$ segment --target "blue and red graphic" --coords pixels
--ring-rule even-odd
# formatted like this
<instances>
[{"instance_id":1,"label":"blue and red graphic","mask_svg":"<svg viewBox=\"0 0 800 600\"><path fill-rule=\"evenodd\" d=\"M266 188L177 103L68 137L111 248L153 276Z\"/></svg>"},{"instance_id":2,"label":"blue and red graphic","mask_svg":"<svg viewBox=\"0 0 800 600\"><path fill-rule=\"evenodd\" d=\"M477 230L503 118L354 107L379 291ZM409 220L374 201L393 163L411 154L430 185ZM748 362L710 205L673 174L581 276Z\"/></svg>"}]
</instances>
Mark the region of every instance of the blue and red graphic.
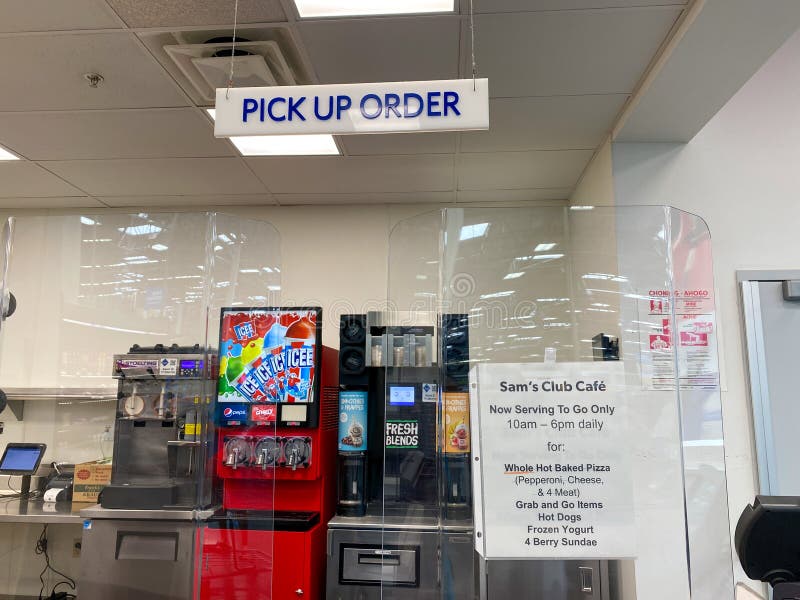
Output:
<instances>
[{"instance_id":1,"label":"blue and red graphic","mask_svg":"<svg viewBox=\"0 0 800 600\"><path fill-rule=\"evenodd\" d=\"M319 324L319 311L294 309L224 309L222 318L220 342L220 368L218 386L218 402L287 403L309 403L314 401L314 389L317 354L317 332Z\"/></svg>"},{"instance_id":2,"label":"blue and red graphic","mask_svg":"<svg viewBox=\"0 0 800 600\"><path fill-rule=\"evenodd\" d=\"M255 336L255 329L251 321L247 321L239 324L233 327L235 335L239 340L251 338Z\"/></svg>"},{"instance_id":3,"label":"blue and red graphic","mask_svg":"<svg viewBox=\"0 0 800 600\"><path fill-rule=\"evenodd\" d=\"M227 404L220 412L221 417L220 422L223 424L241 423L246 422L248 415L247 406L243 404Z\"/></svg>"}]
</instances>

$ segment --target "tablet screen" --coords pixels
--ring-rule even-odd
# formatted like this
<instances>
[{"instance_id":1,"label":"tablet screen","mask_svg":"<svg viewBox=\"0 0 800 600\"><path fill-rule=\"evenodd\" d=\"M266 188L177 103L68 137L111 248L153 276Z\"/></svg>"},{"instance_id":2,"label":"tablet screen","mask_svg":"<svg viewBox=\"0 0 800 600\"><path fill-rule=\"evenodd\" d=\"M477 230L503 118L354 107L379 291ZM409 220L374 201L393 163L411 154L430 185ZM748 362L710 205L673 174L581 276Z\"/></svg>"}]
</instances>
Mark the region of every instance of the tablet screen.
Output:
<instances>
[{"instance_id":1,"label":"tablet screen","mask_svg":"<svg viewBox=\"0 0 800 600\"><path fill-rule=\"evenodd\" d=\"M43 448L38 446L17 446L9 444L3 456L2 462L0 464L0 473L8 471L15 471L19 472L26 471L32 474L36 469L40 460Z\"/></svg>"}]
</instances>

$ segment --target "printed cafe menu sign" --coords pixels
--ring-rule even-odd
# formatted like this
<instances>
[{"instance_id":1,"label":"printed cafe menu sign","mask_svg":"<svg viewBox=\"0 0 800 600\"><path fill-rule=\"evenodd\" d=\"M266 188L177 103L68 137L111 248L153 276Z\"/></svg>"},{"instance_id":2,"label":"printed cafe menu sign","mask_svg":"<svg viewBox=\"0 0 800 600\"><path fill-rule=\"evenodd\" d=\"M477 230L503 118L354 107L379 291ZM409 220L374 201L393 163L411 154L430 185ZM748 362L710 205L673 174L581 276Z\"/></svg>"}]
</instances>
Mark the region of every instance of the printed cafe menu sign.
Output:
<instances>
[{"instance_id":1,"label":"printed cafe menu sign","mask_svg":"<svg viewBox=\"0 0 800 600\"><path fill-rule=\"evenodd\" d=\"M620 362L597 363L521 364L480 364L470 372L470 398L473 438L473 479L476 521L476 549L486 559L563 558L624 558L635 556L634 512L630 454L635 450L633 437L627 426L626 399L622 391L624 375Z\"/></svg>"}]
</instances>

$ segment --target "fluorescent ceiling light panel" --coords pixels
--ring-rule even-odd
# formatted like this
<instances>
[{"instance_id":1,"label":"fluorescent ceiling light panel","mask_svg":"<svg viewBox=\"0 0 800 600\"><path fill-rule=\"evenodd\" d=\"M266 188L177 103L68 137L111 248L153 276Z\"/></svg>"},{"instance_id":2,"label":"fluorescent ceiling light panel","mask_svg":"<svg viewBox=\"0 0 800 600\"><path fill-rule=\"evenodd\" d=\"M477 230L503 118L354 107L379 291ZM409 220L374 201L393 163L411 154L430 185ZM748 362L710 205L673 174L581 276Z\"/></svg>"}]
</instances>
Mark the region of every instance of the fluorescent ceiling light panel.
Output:
<instances>
[{"instance_id":1,"label":"fluorescent ceiling light panel","mask_svg":"<svg viewBox=\"0 0 800 600\"><path fill-rule=\"evenodd\" d=\"M0 146L0 161L5 161L20 160L19 157L11 153L11 152Z\"/></svg>"},{"instance_id":2,"label":"fluorescent ceiling light panel","mask_svg":"<svg viewBox=\"0 0 800 600\"><path fill-rule=\"evenodd\" d=\"M151 246L152 249L158 251L164 251L168 249L168 246L158 243Z\"/></svg>"},{"instance_id":3,"label":"fluorescent ceiling light panel","mask_svg":"<svg viewBox=\"0 0 800 600\"><path fill-rule=\"evenodd\" d=\"M468 240L484 236L488 229L490 223L478 223L480 224L467 225L462 227L460 233L460 241Z\"/></svg>"},{"instance_id":4,"label":"fluorescent ceiling light panel","mask_svg":"<svg viewBox=\"0 0 800 600\"><path fill-rule=\"evenodd\" d=\"M516 292L513 291L503 291L499 292L481 295L479 299L487 299L505 297L512 295Z\"/></svg>"},{"instance_id":5,"label":"fluorescent ceiling light panel","mask_svg":"<svg viewBox=\"0 0 800 600\"><path fill-rule=\"evenodd\" d=\"M246 136L234 136L229 138L243 156L291 156L314 155L341 155L331 134L307 134L303 135ZM213 121L215 118L215 109L205 109Z\"/></svg>"},{"instance_id":6,"label":"fluorescent ceiling light panel","mask_svg":"<svg viewBox=\"0 0 800 600\"><path fill-rule=\"evenodd\" d=\"M162 231L162 228L153 224L146 224L142 225L139 225L122 228L118 228L118 231L122 232L128 235L134 236L145 235L150 235L158 233Z\"/></svg>"},{"instance_id":7,"label":"fluorescent ceiling light panel","mask_svg":"<svg viewBox=\"0 0 800 600\"><path fill-rule=\"evenodd\" d=\"M314 155L340 155L339 150L335 143L332 135L326 134L309 134L307 135L285 135L263 136L230 137L230 140L243 156L291 156Z\"/></svg>"},{"instance_id":8,"label":"fluorescent ceiling light panel","mask_svg":"<svg viewBox=\"0 0 800 600\"><path fill-rule=\"evenodd\" d=\"M564 257L564 254L559 253L557 254L547 254L537 255L532 258L535 260L540 260L559 259Z\"/></svg>"},{"instance_id":9,"label":"fluorescent ceiling light panel","mask_svg":"<svg viewBox=\"0 0 800 600\"><path fill-rule=\"evenodd\" d=\"M357 16L400 14L437 13L454 12L454 0L295 0L295 4L301 18Z\"/></svg>"},{"instance_id":10,"label":"fluorescent ceiling light panel","mask_svg":"<svg viewBox=\"0 0 800 600\"><path fill-rule=\"evenodd\" d=\"M81 216L80 219L81 223L85 225L94 225L98 223L93 219L85 216Z\"/></svg>"},{"instance_id":11,"label":"fluorescent ceiling light panel","mask_svg":"<svg viewBox=\"0 0 800 600\"><path fill-rule=\"evenodd\" d=\"M524 276L524 272L513 272L515 273L510 273L505 276L504 278L505 280L514 279Z\"/></svg>"},{"instance_id":12,"label":"fluorescent ceiling light panel","mask_svg":"<svg viewBox=\"0 0 800 600\"><path fill-rule=\"evenodd\" d=\"M551 250L557 245L554 243L540 243L535 247L534 252L542 252Z\"/></svg>"}]
</instances>

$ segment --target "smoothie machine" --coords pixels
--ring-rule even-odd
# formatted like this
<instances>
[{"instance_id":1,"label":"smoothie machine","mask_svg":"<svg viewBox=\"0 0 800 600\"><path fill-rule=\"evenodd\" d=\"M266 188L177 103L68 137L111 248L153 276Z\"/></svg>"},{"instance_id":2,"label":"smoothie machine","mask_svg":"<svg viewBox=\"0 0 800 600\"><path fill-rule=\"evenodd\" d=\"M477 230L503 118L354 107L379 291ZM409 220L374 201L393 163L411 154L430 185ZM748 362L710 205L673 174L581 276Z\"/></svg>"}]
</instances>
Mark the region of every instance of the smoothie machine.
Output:
<instances>
[{"instance_id":1,"label":"smoothie machine","mask_svg":"<svg viewBox=\"0 0 800 600\"><path fill-rule=\"evenodd\" d=\"M327 600L395 598L433 599L441 597L443 577L458 598L471 598L474 590L468 398L468 331L466 315L443 315L441 321L399 326L388 323L383 313L343 315L340 322L339 471L337 516L328 523Z\"/></svg>"}]
</instances>

